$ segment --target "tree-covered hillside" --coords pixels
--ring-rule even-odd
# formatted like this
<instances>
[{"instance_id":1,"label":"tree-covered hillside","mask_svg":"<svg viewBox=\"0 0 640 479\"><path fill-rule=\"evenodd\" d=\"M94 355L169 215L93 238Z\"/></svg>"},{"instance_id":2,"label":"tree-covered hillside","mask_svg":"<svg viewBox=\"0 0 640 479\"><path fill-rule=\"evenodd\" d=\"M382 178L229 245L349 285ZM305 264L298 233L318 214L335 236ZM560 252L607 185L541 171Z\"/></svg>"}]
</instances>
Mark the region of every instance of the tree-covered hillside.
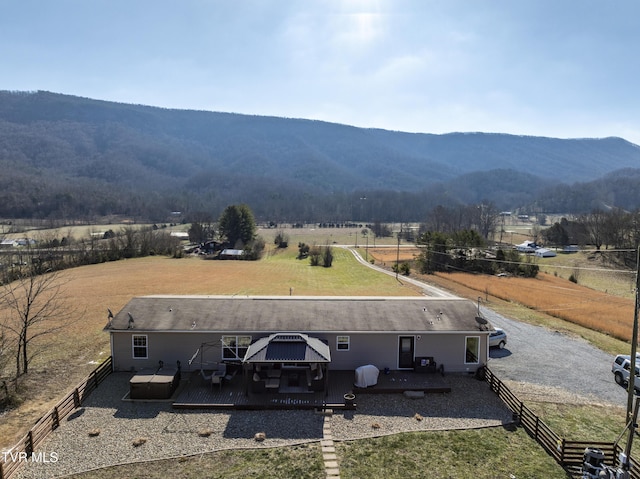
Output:
<instances>
[{"instance_id":1,"label":"tree-covered hillside","mask_svg":"<svg viewBox=\"0 0 640 479\"><path fill-rule=\"evenodd\" d=\"M439 203L453 204L490 201L507 210L534 204L538 193L559 183L590 182L618 169L640 167L640 148L619 138L567 140L482 133L416 134L359 128L317 121L197 111L173 110L100 101L45 92L0 92L0 217L93 217L120 213L158 221L176 210L188 213L209 212L215 217L230 203L247 203L259 218L280 221L339 221L356 217L372 222L396 214L407 220L420 220L425 210Z\"/></svg>"}]
</instances>

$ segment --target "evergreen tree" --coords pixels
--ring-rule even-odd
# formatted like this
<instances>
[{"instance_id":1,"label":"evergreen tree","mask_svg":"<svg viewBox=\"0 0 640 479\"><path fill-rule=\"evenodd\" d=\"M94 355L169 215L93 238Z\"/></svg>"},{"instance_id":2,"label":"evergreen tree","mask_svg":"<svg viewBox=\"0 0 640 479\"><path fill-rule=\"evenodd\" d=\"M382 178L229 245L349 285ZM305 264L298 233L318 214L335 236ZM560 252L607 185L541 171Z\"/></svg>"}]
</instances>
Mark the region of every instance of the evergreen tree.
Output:
<instances>
[{"instance_id":1,"label":"evergreen tree","mask_svg":"<svg viewBox=\"0 0 640 479\"><path fill-rule=\"evenodd\" d=\"M220 217L219 222L219 232L221 237L225 239L228 243L234 247L238 247L242 248L253 240L256 235L256 226L253 213L249 207L245 204L239 205L231 205L226 208Z\"/></svg>"}]
</instances>

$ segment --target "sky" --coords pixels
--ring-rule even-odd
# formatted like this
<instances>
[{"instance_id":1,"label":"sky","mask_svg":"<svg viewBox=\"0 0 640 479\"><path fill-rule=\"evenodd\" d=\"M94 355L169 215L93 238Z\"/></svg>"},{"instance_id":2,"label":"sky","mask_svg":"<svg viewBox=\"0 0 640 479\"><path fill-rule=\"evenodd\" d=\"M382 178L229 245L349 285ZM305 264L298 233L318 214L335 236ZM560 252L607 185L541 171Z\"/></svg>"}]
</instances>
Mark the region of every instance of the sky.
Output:
<instances>
[{"instance_id":1,"label":"sky","mask_svg":"<svg viewBox=\"0 0 640 479\"><path fill-rule=\"evenodd\" d=\"M597 138L618 136L640 145L640 2L634 0L225 0L0 0L0 90L25 91L42 90L104 100L163 107L321 120L361 127L423 133L488 132L563 138Z\"/></svg>"}]
</instances>

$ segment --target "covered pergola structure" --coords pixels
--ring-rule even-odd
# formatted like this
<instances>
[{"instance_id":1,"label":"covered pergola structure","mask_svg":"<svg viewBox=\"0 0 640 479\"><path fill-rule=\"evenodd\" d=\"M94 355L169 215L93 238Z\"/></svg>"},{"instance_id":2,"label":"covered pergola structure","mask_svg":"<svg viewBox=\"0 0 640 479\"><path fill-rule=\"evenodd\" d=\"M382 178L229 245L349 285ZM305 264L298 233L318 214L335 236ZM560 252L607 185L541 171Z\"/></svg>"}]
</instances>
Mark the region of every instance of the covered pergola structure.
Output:
<instances>
[{"instance_id":1,"label":"covered pergola structure","mask_svg":"<svg viewBox=\"0 0 640 479\"><path fill-rule=\"evenodd\" d=\"M331 362L331 355L329 346L321 340L303 333L282 332L272 334L257 340L249 346L243 360L243 370L245 385L245 393L248 394L250 388L253 393L270 392L302 393L328 390L328 366Z\"/></svg>"}]
</instances>

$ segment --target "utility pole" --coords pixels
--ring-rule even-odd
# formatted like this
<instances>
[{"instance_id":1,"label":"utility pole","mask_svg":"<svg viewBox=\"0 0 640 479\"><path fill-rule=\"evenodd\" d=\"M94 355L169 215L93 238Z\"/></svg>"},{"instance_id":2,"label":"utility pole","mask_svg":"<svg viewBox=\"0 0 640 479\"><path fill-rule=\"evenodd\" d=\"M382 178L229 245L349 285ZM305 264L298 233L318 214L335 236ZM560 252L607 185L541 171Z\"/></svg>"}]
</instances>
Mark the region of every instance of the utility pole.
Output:
<instances>
[{"instance_id":1,"label":"utility pole","mask_svg":"<svg viewBox=\"0 0 640 479\"><path fill-rule=\"evenodd\" d=\"M637 427L637 422L639 402L640 398L636 397L635 405L634 409L633 416L629 425L629 434L624 452L624 457L622 458L622 462L621 466L623 471L623 475L617 477L621 479L627 479L630 477L629 472L631 466L629 458L630 458L634 435L635 435Z\"/></svg>"},{"instance_id":2,"label":"utility pole","mask_svg":"<svg viewBox=\"0 0 640 479\"><path fill-rule=\"evenodd\" d=\"M366 242L365 255L365 259L368 263L368 232L366 235Z\"/></svg>"},{"instance_id":3,"label":"utility pole","mask_svg":"<svg viewBox=\"0 0 640 479\"><path fill-rule=\"evenodd\" d=\"M399 266L399 254L400 244L402 232L402 224L401 227L397 237L398 242L397 249L396 269L396 280L398 280Z\"/></svg>"},{"instance_id":4,"label":"utility pole","mask_svg":"<svg viewBox=\"0 0 640 479\"><path fill-rule=\"evenodd\" d=\"M639 246L637 255L635 297L634 320L633 325L631 343L631 348L630 367L628 385L628 390L627 413L626 418L628 424L632 419L633 400L635 391L635 381L636 359L637 348L638 328L638 314L639 302L640 280L640 248Z\"/></svg>"}]
</instances>

